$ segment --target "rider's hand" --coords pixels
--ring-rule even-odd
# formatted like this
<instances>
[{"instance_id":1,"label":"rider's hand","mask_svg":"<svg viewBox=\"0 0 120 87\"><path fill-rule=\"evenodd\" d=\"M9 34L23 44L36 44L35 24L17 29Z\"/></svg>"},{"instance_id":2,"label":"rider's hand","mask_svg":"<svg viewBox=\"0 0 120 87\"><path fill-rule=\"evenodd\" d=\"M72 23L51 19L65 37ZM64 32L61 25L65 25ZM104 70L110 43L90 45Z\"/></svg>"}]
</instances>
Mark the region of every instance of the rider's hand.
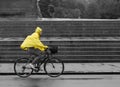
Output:
<instances>
[{"instance_id":1,"label":"rider's hand","mask_svg":"<svg viewBox=\"0 0 120 87\"><path fill-rule=\"evenodd\" d=\"M44 46L46 50L48 47L48 46Z\"/></svg>"},{"instance_id":2,"label":"rider's hand","mask_svg":"<svg viewBox=\"0 0 120 87\"><path fill-rule=\"evenodd\" d=\"M49 48L50 48L49 46L47 49L46 47L46 52L50 54L51 54L51 52Z\"/></svg>"}]
</instances>

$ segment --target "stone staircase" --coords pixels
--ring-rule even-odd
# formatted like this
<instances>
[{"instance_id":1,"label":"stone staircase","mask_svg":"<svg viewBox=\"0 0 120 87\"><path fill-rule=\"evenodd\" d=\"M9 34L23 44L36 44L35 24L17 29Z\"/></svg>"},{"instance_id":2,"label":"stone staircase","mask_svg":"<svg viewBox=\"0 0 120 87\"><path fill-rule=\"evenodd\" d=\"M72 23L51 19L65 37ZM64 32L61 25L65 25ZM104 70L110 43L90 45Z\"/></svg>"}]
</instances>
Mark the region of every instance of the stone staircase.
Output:
<instances>
[{"instance_id":1,"label":"stone staircase","mask_svg":"<svg viewBox=\"0 0 120 87\"><path fill-rule=\"evenodd\" d=\"M36 26L41 26L43 29L42 41L47 45L57 45L59 48L59 52L55 56L62 59L65 62L120 62L120 37L119 39L120 33L120 21L118 20L81 20L77 19L69 20L61 20L51 19L53 20L48 19L49 20L35 20L27 21L29 20L15 21L0 21L0 62L14 62L16 58L27 56L27 54L26 52L21 50L19 47L22 42L27 35L32 33L34 30Z\"/></svg>"}]
</instances>

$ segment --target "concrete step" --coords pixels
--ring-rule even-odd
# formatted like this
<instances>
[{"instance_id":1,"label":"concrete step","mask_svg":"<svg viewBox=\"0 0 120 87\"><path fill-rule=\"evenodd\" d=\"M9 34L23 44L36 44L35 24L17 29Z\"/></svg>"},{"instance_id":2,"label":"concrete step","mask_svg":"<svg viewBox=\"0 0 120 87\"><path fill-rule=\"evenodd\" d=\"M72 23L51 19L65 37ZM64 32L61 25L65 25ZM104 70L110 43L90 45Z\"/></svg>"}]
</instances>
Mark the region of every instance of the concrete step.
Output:
<instances>
[{"instance_id":1,"label":"concrete step","mask_svg":"<svg viewBox=\"0 0 120 87\"><path fill-rule=\"evenodd\" d=\"M62 59L65 62L102 62L106 61L107 62L111 62L120 61L120 46L119 48L120 43L120 39L99 39L101 38L96 39L92 39L92 38L88 40L89 39L84 40L79 38L80 39L72 38L73 39L69 38L42 38L42 41L47 45L54 45L58 46L58 52L55 56ZM13 39L7 39L5 38L0 40L0 62L13 62L16 58L23 57L27 56L28 55L26 51L22 51L20 48L20 44L21 44L24 38L20 39L19 38Z\"/></svg>"},{"instance_id":2,"label":"concrete step","mask_svg":"<svg viewBox=\"0 0 120 87\"><path fill-rule=\"evenodd\" d=\"M44 20L38 20L32 19L34 20L25 20L17 21L19 20L9 21L0 21L0 37L26 37L27 35L32 33L36 27L37 26L41 26L43 29L43 37L119 37L120 35L120 30L119 32L120 26L119 24L120 22L119 20L79 20L81 19L75 20L59 20L61 19L55 20L50 19Z\"/></svg>"}]
</instances>

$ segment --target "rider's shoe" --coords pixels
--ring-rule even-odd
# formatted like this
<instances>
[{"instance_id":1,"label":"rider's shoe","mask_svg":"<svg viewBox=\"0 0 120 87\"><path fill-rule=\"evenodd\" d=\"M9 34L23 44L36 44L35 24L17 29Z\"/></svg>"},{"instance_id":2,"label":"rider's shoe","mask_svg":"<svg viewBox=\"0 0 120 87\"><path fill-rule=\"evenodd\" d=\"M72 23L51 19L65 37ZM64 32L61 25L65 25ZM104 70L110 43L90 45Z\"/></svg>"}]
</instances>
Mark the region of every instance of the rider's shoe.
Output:
<instances>
[{"instance_id":1,"label":"rider's shoe","mask_svg":"<svg viewBox=\"0 0 120 87\"><path fill-rule=\"evenodd\" d=\"M31 69L32 68L33 70L37 70L36 69L34 65L30 63L29 65Z\"/></svg>"},{"instance_id":2,"label":"rider's shoe","mask_svg":"<svg viewBox=\"0 0 120 87\"><path fill-rule=\"evenodd\" d=\"M36 72L40 71L38 70L43 71L42 67L41 69L40 67L39 70L36 68L38 67L36 67L31 63L29 65L30 69L31 68Z\"/></svg>"}]
</instances>

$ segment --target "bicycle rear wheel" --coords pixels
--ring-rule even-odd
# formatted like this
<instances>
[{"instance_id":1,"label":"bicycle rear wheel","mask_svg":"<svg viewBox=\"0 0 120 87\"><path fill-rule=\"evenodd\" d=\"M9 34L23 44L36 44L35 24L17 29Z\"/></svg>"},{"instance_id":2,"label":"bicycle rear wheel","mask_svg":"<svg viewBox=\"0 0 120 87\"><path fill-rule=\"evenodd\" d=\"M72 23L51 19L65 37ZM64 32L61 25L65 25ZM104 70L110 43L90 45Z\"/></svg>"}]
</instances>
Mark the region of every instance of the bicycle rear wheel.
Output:
<instances>
[{"instance_id":1,"label":"bicycle rear wheel","mask_svg":"<svg viewBox=\"0 0 120 87\"><path fill-rule=\"evenodd\" d=\"M29 67L29 63L32 62L27 58L20 58L16 60L14 64L14 71L16 74L17 75L20 77L25 78L31 75L33 71L33 69Z\"/></svg>"},{"instance_id":2,"label":"bicycle rear wheel","mask_svg":"<svg viewBox=\"0 0 120 87\"><path fill-rule=\"evenodd\" d=\"M56 58L52 58L50 59L49 59L45 62L44 67L45 72L49 75L47 76L53 77L57 77L61 75L63 73L64 69L64 64L60 59Z\"/></svg>"}]
</instances>

